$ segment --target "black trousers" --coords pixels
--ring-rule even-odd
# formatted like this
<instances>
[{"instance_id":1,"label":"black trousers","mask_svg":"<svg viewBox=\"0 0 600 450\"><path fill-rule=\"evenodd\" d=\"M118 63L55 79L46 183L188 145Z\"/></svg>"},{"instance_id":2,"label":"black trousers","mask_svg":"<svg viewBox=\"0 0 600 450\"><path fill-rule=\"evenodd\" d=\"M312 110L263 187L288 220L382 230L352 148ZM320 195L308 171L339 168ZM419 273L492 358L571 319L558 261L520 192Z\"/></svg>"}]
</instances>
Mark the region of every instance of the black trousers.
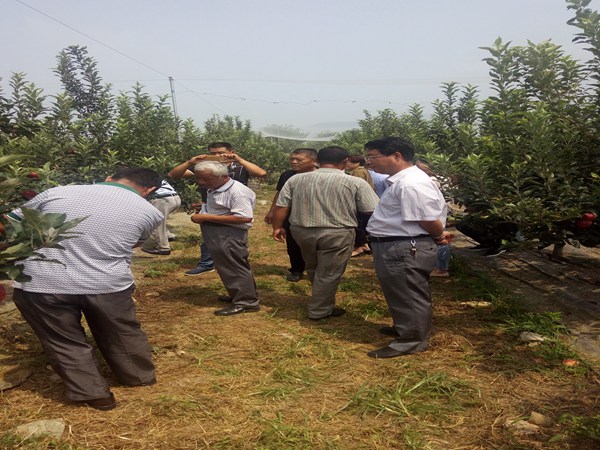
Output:
<instances>
[{"instance_id":1,"label":"black trousers","mask_svg":"<svg viewBox=\"0 0 600 450\"><path fill-rule=\"evenodd\" d=\"M293 235L289 227L289 221L284 226L286 233L286 247L291 266L289 271L293 273L298 273L302 274L304 272L306 265L304 260L302 254L300 247L294 239Z\"/></svg>"},{"instance_id":2,"label":"black trousers","mask_svg":"<svg viewBox=\"0 0 600 450\"><path fill-rule=\"evenodd\" d=\"M151 348L135 314L135 306L131 297L134 286L118 293L83 295L53 294L27 292L19 289L14 290L13 299L17 307L37 336L53 369L63 380L65 387L65 397L72 401L82 401L108 397L110 393L108 383L100 373L95 349L87 340L81 320L83 314L91 331L98 348L113 372L122 384L132 386L154 383L155 379L155 369L152 360Z\"/></svg>"}]
</instances>

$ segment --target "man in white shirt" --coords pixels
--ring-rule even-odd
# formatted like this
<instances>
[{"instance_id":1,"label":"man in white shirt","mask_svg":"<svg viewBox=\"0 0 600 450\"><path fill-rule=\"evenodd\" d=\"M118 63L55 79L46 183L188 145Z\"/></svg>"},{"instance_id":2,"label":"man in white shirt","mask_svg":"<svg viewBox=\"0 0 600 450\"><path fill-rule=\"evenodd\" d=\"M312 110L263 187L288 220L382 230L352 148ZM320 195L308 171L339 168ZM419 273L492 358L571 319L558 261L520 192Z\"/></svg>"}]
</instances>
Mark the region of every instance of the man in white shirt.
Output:
<instances>
[{"instance_id":1,"label":"man in white shirt","mask_svg":"<svg viewBox=\"0 0 600 450\"><path fill-rule=\"evenodd\" d=\"M444 231L446 216L446 203L440 191L425 173L413 165L414 149L411 143L399 137L387 137L365 143L370 168L377 172L389 175L387 188L369 221L367 228L374 257L376 271L393 320L393 326L380 328L380 332L395 337L387 346L368 352L368 356L376 358L391 358L426 350L431 332L431 298L429 284L429 276L436 263L437 245L447 244L450 234Z\"/></svg>"},{"instance_id":2,"label":"man in white shirt","mask_svg":"<svg viewBox=\"0 0 600 450\"><path fill-rule=\"evenodd\" d=\"M192 221L201 225L204 242L215 262L215 267L229 295L218 299L232 303L228 307L215 311L216 316L229 316L247 312L254 312L260 310L255 281L248 260L248 229L253 225L253 212L256 200L256 194L243 184L230 178L227 166L218 162L205 161L194 165L194 172L197 185L201 188L207 188L207 201L202 206L200 212L191 216Z\"/></svg>"}]
</instances>

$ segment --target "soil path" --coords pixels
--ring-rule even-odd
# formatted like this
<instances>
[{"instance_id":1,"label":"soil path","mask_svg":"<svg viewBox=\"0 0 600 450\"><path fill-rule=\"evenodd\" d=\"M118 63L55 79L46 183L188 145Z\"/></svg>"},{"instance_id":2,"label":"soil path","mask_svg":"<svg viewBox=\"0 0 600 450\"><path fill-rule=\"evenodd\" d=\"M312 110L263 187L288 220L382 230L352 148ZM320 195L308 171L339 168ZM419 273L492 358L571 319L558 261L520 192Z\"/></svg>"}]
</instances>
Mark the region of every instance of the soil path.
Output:
<instances>
[{"instance_id":1,"label":"soil path","mask_svg":"<svg viewBox=\"0 0 600 450\"><path fill-rule=\"evenodd\" d=\"M482 253L467 250L475 244L457 231L453 249L456 254L466 259L473 268L483 269L491 273L495 279L520 297L528 308L538 312L557 311L561 313L564 323L570 331L573 344L577 350L596 363L600 363L600 249L592 248L565 246L563 261L550 260L551 249L509 252L495 257L485 257Z\"/></svg>"}]
</instances>

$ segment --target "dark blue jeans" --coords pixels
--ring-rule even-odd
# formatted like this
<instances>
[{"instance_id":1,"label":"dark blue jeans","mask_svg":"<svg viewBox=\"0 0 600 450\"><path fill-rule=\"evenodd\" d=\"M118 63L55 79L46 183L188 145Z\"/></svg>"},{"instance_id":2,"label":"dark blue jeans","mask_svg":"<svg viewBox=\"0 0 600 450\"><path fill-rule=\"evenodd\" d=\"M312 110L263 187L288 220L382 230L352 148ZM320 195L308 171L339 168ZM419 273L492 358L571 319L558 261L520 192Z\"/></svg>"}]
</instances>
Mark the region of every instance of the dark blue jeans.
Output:
<instances>
[{"instance_id":1,"label":"dark blue jeans","mask_svg":"<svg viewBox=\"0 0 600 450\"><path fill-rule=\"evenodd\" d=\"M207 268L214 268L214 261L210 252L208 248L204 242L204 238L203 237L203 241L200 247L200 259L197 265L198 267Z\"/></svg>"}]
</instances>

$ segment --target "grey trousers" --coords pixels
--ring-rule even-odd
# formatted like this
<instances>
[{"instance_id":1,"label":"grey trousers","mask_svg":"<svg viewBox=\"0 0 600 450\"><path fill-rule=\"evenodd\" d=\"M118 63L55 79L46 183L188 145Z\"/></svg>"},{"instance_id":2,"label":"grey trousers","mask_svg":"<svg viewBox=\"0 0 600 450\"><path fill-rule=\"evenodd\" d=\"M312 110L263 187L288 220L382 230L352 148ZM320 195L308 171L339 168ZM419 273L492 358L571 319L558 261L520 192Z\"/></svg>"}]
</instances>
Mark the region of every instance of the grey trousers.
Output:
<instances>
[{"instance_id":1,"label":"grey trousers","mask_svg":"<svg viewBox=\"0 0 600 450\"><path fill-rule=\"evenodd\" d=\"M149 202L158 209L163 214L164 218L160 225L153 230L150 236L155 243L155 247L156 249L165 251L170 250L169 238L169 234L167 226L167 220L169 215L179 209L181 205L181 198L177 195L173 196L153 199ZM149 248L143 247L149 249Z\"/></svg>"},{"instance_id":2,"label":"grey trousers","mask_svg":"<svg viewBox=\"0 0 600 450\"><path fill-rule=\"evenodd\" d=\"M80 401L104 398L110 395L108 384L99 371L99 366L94 347L87 342L84 328L81 324L82 313L84 315L100 351L113 372L122 384L130 386L155 383L155 372L150 345L136 318L134 304L131 297L133 286L124 291L109 294L83 295L50 294L27 292L15 288L13 298L16 305L39 339L50 363L56 373L62 378L65 388L65 397L71 401Z\"/></svg>"},{"instance_id":3,"label":"grey trousers","mask_svg":"<svg viewBox=\"0 0 600 450\"><path fill-rule=\"evenodd\" d=\"M412 251L411 241L375 242L370 243L373 252L376 272L393 320L393 325L399 336L388 344L389 346L399 351L409 354L423 351L427 349L432 327L432 308L429 281L429 276L435 265L437 257L437 247L430 238L415 239L416 252Z\"/></svg>"},{"instance_id":4,"label":"grey trousers","mask_svg":"<svg viewBox=\"0 0 600 450\"><path fill-rule=\"evenodd\" d=\"M247 240L248 236L247 230L226 225L218 225L204 222L201 226L204 243L212 256L218 274L234 304L242 306L258 306L259 302L256 290L256 285L248 259L249 253Z\"/></svg>"},{"instance_id":5,"label":"grey trousers","mask_svg":"<svg viewBox=\"0 0 600 450\"><path fill-rule=\"evenodd\" d=\"M353 249L355 234L354 228L308 228L291 225L291 230L296 241L300 247L306 266L307 277L312 283L312 294L307 306L309 318L317 319L331 314L335 305L335 297L339 283L345 270Z\"/></svg>"}]
</instances>

